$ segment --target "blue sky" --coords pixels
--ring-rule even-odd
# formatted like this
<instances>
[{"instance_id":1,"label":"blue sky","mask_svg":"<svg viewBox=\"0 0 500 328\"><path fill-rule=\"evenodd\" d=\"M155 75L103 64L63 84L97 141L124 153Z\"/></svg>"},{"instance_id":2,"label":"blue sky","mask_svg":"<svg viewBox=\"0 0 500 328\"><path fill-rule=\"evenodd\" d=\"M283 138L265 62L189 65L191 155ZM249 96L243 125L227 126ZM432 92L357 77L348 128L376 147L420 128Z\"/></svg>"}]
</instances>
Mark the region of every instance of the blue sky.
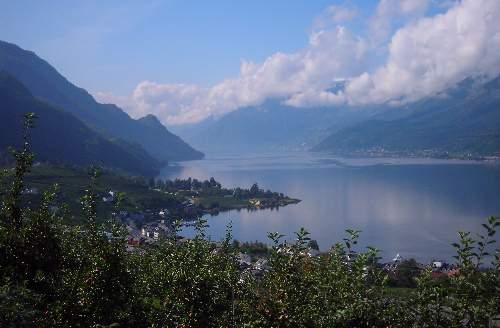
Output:
<instances>
[{"instance_id":1,"label":"blue sky","mask_svg":"<svg viewBox=\"0 0 500 328\"><path fill-rule=\"evenodd\" d=\"M99 101L118 104L135 118L154 113L165 124L197 123L211 117L218 117L247 106L257 105L270 98L278 99L290 107L332 107L387 103L396 106L435 95L469 77L496 77L500 72L500 0L259 0L245 1L227 0L213 1L163 0L141 1L124 0L107 1L3 0L0 6L0 39L12 42L35 52L54 66L71 81L91 92ZM346 80L344 90L334 89L339 80Z\"/></svg>"},{"instance_id":2,"label":"blue sky","mask_svg":"<svg viewBox=\"0 0 500 328\"><path fill-rule=\"evenodd\" d=\"M302 48L306 43L315 18L328 6L337 2L325 0L306 0L198 1L174 0L150 1L45 1L17 0L2 2L0 14L0 39L15 43L26 49L32 50L55 66L64 75L77 84L92 91L106 91L122 94L130 91L142 80L152 80L162 83L195 83L203 85L213 84L229 76L238 75L241 59L260 61L277 51L292 52ZM362 1L362 9L372 11L377 1Z\"/></svg>"}]
</instances>

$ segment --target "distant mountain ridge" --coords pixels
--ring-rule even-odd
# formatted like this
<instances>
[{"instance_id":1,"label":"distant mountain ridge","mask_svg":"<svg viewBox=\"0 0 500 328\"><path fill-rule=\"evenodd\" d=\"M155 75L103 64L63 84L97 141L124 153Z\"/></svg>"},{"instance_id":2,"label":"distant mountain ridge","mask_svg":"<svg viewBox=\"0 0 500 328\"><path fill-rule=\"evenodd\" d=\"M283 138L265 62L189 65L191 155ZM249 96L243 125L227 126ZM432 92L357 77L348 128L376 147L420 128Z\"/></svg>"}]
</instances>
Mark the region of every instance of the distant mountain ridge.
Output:
<instances>
[{"instance_id":1,"label":"distant mountain ridge","mask_svg":"<svg viewBox=\"0 0 500 328\"><path fill-rule=\"evenodd\" d=\"M200 123L192 125L169 127L195 146L211 152L257 151L306 150L314 146L332 132L364 120L375 112L370 108L353 110L343 107L333 110L329 108L296 108L285 105L278 99L267 101L260 105L243 108L216 119L209 119Z\"/></svg>"},{"instance_id":2,"label":"distant mountain ridge","mask_svg":"<svg viewBox=\"0 0 500 328\"><path fill-rule=\"evenodd\" d=\"M406 112L406 115L387 117L381 115L333 133L316 146L312 150L349 153L354 152L361 152L377 148L386 151L418 152L427 151L489 155L500 154L500 76L486 83L482 83L468 78L455 87L449 89L435 97L430 97L403 107L394 109L393 112L398 111Z\"/></svg>"},{"instance_id":3,"label":"distant mountain ridge","mask_svg":"<svg viewBox=\"0 0 500 328\"><path fill-rule=\"evenodd\" d=\"M284 105L281 100L269 100L260 105L240 109L217 119L210 119L197 124L172 128L194 145L213 152L245 151L262 152L285 150L308 150L340 153L344 155L392 152L429 156L460 156L470 154L482 156L500 154L500 76L485 83L479 79L467 79L435 96L426 98L416 102L400 106L391 106L387 104L353 107L345 106L310 108L296 108ZM345 82L338 82L336 88L340 89L345 86Z\"/></svg>"},{"instance_id":4,"label":"distant mountain ridge","mask_svg":"<svg viewBox=\"0 0 500 328\"><path fill-rule=\"evenodd\" d=\"M201 159L204 155L190 146L177 136L171 133L157 120L151 127L143 120L135 120L114 104L100 104L85 90L74 85L56 71L56 69L32 52L24 50L13 44L0 41L0 70L5 70L28 88L33 96L72 114L81 120L91 128L109 138L120 138L127 142L135 144L143 148L153 157L160 161L171 161ZM152 119L147 117L146 122Z\"/></svg>"},{"instance_id":5,"label":"distant mountain ridge","mask_svg":"<svg viewBox=\"0 0 500 328\"><path fill-rule=\"evenodd\" d=\"M154 176L161 166L159 162L153 158L141 148L122 142L115 142L108 140L92 130L71 114L56 108L32 96L27 88L13 77L4 71L0 71L0 153L5 153L8 147L20 147L22 142L22 132L23 115L28 112L34 112L38 117L35 122L35 127L32 131L32 147L38 161L84 166L97 165L139 175Z\"/></svg>"}]
</instances>

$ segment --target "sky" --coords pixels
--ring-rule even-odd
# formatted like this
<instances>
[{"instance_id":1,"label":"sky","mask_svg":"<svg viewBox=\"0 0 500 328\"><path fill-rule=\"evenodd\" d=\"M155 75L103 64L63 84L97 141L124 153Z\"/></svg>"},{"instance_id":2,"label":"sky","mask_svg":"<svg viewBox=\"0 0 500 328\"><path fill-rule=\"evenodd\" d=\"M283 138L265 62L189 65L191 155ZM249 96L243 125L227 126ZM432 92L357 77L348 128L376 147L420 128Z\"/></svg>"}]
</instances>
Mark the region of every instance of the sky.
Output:
<instances>
[{"instance_id":1,"label":"sky","mask_svg":"<svg viewBox=\"0 0 500 328\"><path fill-rule=\"evenodd\" d=\"M292 107L329 107L387 103L395 106L437 94L468 77L487 79L500 74L500 0L263 0L241 1L228 0L78 1L61 1L0 0L0 39L33 51L50 63L72 82L88 90L98 101L118 104L135 118L154 113L166 125L196 123L210 117L218 117L247 106L257 105L270 98L275 98ZM345 89L335 88L339 80L345 81Z\"/></svg>"}]
</instances>

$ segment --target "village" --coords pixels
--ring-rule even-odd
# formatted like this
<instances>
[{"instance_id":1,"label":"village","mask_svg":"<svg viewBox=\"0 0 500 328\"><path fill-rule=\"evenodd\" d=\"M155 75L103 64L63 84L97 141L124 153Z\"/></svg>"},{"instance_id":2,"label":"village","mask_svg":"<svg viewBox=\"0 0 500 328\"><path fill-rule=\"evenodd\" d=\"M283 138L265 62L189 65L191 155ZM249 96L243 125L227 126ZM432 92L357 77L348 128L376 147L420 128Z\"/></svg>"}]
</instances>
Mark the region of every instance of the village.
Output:
<instances>
[{"instance_id":1,"label":"village","mask_svg":"<svg viewBox=\"0 0 500 328\"><path fill-rule=\"evenodd\" d=\"M123 210L111 213L114 218L123 224L127 232L127 252L144 252L147 247L168 238L173 239L180 244L188 239L177 234L176 224L183 226L195 225L196 219L189 215L198 214L198 209L190 202L185 202L181 207L186 215L185 220L178 221L169 209L164 208L154 211L147 209L141 212L131 213ZM430 270L432 279L438 280L452 277L459 274L459 270L457 266L442 260L433 260L428 264L419 263L413 259L405 259L398 253L391 261L376 264L389 275L389 286L409 288L416 286L414 279L426 270ZM265 243L257 242L241 242L234 240L232 245L237 251L236 261L242 273L250 273L256 277L260 277L269 270L268 260L271 250ZM328 252L321 252L316 241L311 240L304 251L304 256L312 258L319 258L328 256ZM357 252L352 251L345 256L346 263L355 262L358 256ZM114 193L109 191L108 195L103 196L102 200L106 202L114 201ZM220 243L214 242L215 250L220 247Z\"/></svg>"},{"instance_id":2,"label":"village","mask_svg":"<svg viewBox=\"0 0 500 328\"><path fill-rule=\"evenodd\" d=\"M166 197L174 201L161 207L143 209L138 207L122 206L122 202L119 198L120 192L116 190L110 190L99 193L99 202L114 209L111 213L112 218L124 226L128 235L127 239L128 249L133 252L135 246L151 244L165 238L172 237L175 233L175 225L177 221L183 225L188 226L206 214L216 215L220 212L224 211L245 209L249 211L270 208L276 208L300 202L300 200L291 198L281 193L261 189L255 182L250 189L234 188L225 188L213 178L204 181L188 178L189 179L161 180L151 180L148 184L149 191Z\"/></svg>"}]
</instances>

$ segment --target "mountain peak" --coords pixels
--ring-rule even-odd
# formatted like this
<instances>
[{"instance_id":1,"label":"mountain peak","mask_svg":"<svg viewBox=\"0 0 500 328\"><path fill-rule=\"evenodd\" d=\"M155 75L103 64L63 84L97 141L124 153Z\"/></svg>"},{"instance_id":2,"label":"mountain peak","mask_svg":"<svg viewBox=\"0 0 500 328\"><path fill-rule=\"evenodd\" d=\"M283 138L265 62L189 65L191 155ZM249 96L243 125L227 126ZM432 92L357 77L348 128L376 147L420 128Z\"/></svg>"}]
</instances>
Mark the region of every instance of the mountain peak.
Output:
<instances>
[{"instance_id":1,"label":"mountain peak","mask_svg":"<svg viewBox=\"0 0 500 328\"><path fill-rule=\"evenodd\" d=\"M156 116L152 114L149 114L136 120L146 126L153 128L161 128L165 129L165 127L159 120Z\"/></svg>"},{"instance_id":2,"label":"mountain peak","mask_svg":"<svg viewBox=\"0 0 500 328\"><path fill-rule=\"evenodd\" d=\"M152 122L161 124L161 123L155 115L151 114L147 114L147 115L143 117L138 119L139 121L148 122Z\"/></svg>"}]
</instances>

